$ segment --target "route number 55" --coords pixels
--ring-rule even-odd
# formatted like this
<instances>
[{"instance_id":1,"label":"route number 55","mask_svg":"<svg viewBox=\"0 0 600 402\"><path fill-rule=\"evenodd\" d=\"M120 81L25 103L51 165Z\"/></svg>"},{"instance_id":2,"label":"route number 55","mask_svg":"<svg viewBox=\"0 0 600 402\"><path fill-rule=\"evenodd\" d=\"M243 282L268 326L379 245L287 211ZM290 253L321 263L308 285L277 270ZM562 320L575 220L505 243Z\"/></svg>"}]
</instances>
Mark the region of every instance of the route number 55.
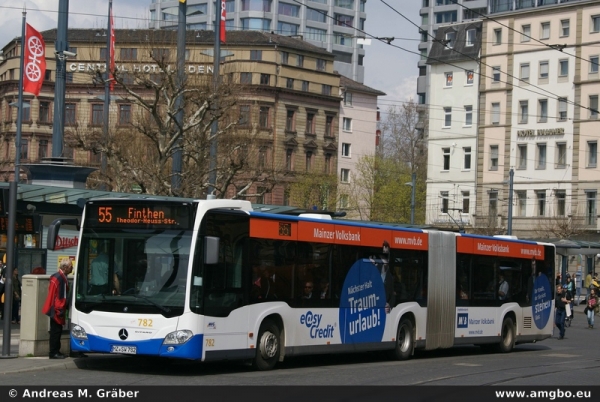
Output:
<instances>
[{"instance_id":1,"label":"route number 55","mask_svg":"<svg viewBox=\"0 0 600 402\"><path fill-rule=\"evenodd\" d=\"M98 217L99 215L98 221L102 223L107 223L112 221L112 215L111 210L112 212L112 207L99 207L98 210Z\"/></svg>"}]
</instances>

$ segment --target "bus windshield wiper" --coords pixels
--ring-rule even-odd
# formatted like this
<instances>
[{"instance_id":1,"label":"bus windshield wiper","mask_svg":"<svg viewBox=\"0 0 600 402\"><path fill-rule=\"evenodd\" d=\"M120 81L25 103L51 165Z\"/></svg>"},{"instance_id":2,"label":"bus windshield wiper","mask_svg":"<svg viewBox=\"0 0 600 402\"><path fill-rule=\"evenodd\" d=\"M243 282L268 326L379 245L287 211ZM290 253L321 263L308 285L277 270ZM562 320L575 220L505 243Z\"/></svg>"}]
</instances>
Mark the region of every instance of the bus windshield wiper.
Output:
<instances>
[{"instance_id":1,"label":"bus windshield wiper","mask_svg":"<svg viewBox=\"0 0 600 402\"><path fill-rule=\"evenodd\" d=\"M149 298L149 297L137 294L133 294L134 297L136 298L140 298L157 307L162 311L166 313L170 313L171 310L169 308L162 305L156 302Z\"/></svg>"}]
</instances>

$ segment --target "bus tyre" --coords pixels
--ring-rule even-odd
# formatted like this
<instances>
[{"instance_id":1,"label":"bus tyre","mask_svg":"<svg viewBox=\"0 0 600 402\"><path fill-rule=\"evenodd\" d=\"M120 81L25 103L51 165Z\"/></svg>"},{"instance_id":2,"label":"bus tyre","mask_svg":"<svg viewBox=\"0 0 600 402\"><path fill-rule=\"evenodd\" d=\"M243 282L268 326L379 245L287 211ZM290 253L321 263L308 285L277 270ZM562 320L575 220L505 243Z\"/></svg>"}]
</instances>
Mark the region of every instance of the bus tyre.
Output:
<instances>
[{"instance_id":1,"label":"bus tyre","mask_svg":"<svg viewBox=\"0 0 600 402\"><path fill-rule=\"evenodd\" d=\"M411 321L407 319L401 319L398 327L395 347L393 351L393 358L397 360L407 360L412 356L414 344L413 329L413 325Z\"/></svg>"},{"instance_id":2,"label":"bus tyre","mask_svg":"<svg viewBox=\"0 0 600 402\"><path fill-rule=\"evenodd\" d=\"M498 345L498 351L501 353L507 353L511 352L514 347L515 341L515 327L513 319L509 317L505 317L502 324L501 331L501 341Z\"/></svg>"},{"instance_id":3,"label":"bus tyre","mask_svg":"<svg viewBox=\"0 0 600 402\"><path fill-rule=\"evenodd\" d=\"M257 369L261 371L272 369L279 359L281 346L280 343L280 332L278 327L270 320L265 320L261 325L259 332L256 354L253 365Z\"/></svg>"}]
</instances>

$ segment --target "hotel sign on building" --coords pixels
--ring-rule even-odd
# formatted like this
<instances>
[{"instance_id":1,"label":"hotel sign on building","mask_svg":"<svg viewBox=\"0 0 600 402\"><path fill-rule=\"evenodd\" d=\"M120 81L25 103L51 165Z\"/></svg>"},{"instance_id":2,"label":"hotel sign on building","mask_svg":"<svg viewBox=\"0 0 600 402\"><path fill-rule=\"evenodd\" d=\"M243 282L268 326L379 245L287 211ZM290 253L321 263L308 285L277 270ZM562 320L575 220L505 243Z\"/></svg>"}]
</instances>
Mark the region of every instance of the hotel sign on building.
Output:
<instances>
[{"instance_id":1,"label":"hotel sign on building","mask_svg":"<svg viewBox=\"0 0 600 402\"><path fill-rule=\"evenodd\" d=\"M163 69L157 64L117 64L116 67L118 71L125 72L140 72L152 74L163 72ZM106 63L70 63L67 67L68 72L94 72L99 71L103 72L106 71ZM187 74L213 74L215 68L211 65L195 64L189 64L185 66ZM167 71L176 71L176 66L174 65L167 65Z\"/></svg>"},{"instance_id":2,"label":"hotel sign on building","mask_svg":"<svg viewBox=\"0 0 600 402\"><path fill-rule=\"evenodd\" d=\"M565 133L564 128L551 128L547 129L535 129L517 130L517 137L528 137L541 136L545 136L564 135Z\"/></svg>"}]
</instances>

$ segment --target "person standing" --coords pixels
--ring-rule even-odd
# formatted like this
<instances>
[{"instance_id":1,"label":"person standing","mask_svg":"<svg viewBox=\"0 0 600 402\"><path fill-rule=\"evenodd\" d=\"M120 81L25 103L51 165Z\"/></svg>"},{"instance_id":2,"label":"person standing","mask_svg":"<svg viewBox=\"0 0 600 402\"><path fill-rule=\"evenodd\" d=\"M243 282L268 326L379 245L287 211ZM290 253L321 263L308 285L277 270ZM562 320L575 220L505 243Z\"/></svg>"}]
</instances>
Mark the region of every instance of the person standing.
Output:
<instances>
[{"instance_id":1,"label":"person standing","mask_svg":"<svg viewBox=\"0 0 600 402\"><path fill-rule=\"evenodd\" d=\"M587 316L588 322L588 328L593 330L594 324L594 316L598 313L600 308L599 303L599 299L596 293L596 289L592 289L586 305L585 312Z\"/></svg>"},{"instance_id":2,"label":"person standing","mask_svg":"<svg viewBox=\"0 0 600 402\"><path fill-rule=\"evenodd\" d=\"M560 340L564 339L565 331L566 306L570 301L567 293L565 288L561 285L556 285L555 306L556 310L555 317L555 324L559 330L559 335L558 339Z\"/></svg>"},{"instance_id":3,"label":"person standing","mask_svg":"<svg viewBox=\"0 0 600 402\"><path fill-rule=\"evenodd\" d=\"M592 277L591 272L588 272L587 277L586 275L584 285L587 290L587 298L589 298L591 291Z\"/></svg>"},{"instance_id":4,"label":"person standing","mask_svg":"<svg viewBox=\"0 0 600 402\"><path fill-rule=\"evenodd\" d=\"M60 353L62 329L66 322L66 311L68 308L68 302L67 297L69 290L69 286L67 276L72 272L73 268L71 261L68 259L61 261L57 272L50 277L48 294L41 313L50 316L49 359L64 359L66 356Z\"/></svg>"},{"instance_id":5,"label":"person standing","mask_svg":"<svg viewBox=\"0 0 600 402\"><path fill-rule=\"evenodd\" d=\"M13 272L12 281L13 298L12 311L12 324L20 324L20 318L19 314L21 298L21 283L19 279L18 272L18 268L14 268Z\"/></svg>"}]
</instances>

